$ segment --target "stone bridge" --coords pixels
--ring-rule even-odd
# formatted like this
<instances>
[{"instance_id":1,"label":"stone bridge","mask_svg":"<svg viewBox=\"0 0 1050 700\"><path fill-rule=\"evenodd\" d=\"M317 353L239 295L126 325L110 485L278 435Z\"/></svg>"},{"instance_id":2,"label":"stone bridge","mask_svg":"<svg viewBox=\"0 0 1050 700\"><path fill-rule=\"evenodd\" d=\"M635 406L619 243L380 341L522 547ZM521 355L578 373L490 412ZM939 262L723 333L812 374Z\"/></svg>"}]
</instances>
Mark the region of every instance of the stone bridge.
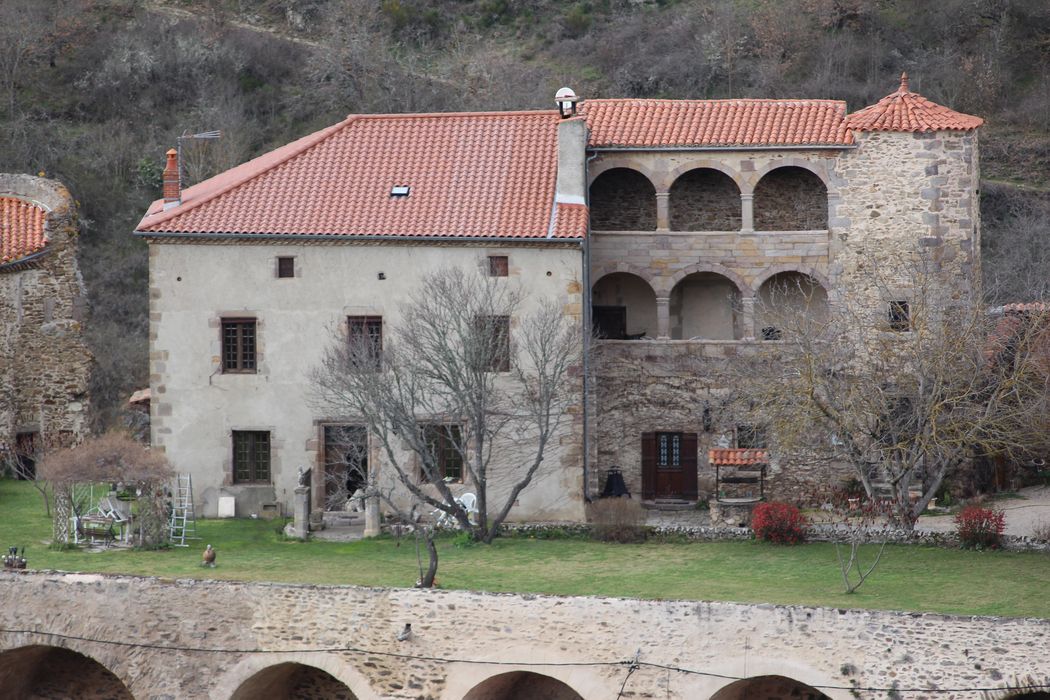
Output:
<instances>
[{"instance_id":1,"label":"stone bridge","mask_svg":"<svg viewBox=\"0 0 1050 700\"><path fill-rule=\"evenodd\" d=\"M614 700L621 698L695 698L701 700L801 700L865 698L1049 698L1050 694L1017 687L1046 683L1050 674L1050 620L952 616L769 605L547 596L161 579L39 572L0 574L0 697L138 700L288 698L367 700L398 698L445 700Z\"/></svg>"}]
</instances>

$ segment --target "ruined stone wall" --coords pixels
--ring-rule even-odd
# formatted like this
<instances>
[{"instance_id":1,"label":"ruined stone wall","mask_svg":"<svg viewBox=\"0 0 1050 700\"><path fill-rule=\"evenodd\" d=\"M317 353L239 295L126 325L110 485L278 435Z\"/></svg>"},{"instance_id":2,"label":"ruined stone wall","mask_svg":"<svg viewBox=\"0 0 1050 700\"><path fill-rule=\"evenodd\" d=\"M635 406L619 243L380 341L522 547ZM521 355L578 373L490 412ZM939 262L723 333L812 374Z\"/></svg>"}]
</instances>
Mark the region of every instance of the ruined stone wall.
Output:
<instances>
[{"instance_id":1,"label":"ruined stone wall","mask_svg":"<svg viewBox=\"0 0 1050 700\"><path fill-rule=\"evenodd\" d=\"M620 599L200 581L48 573L0 574L0 607L18 614L0 630L0 687L8 687L13 673L31 674L31 667L5 664L7 653L33 645L59 646L84 654L108 668L138 700L228 699L276 666L296 663L321 669L346 685L358 700L385 698L460 700L489 678L514 671L527 671L560 680L586 700L609 700L624 686L624 697L706 699L733 697L735 679L779 676L814 687L834 699L893 697L892 687L917 700L956 700L1006 696L1005 691L985 694L967 688L1003 688L1024 678L1044 679L1050 675L1050 621L711 602ZM643 664L623 684L636 653L640 662L700 672L691 674ZM751 690L769 687L769 693L747 697L772 698L780 682L759 681ZM413 626L410 639L396 640L407 622Z\"/></svg>"},{"instance_id":2,"label":"ruined stone wall","mask_svg":"<svg viewBox=\"0 0 1050 700\"><path fill-rule=\"evenodd\" d=\"M10 264L0 271L0 398L0 441L12 444L17 433L39 433L45 444L74 440L86 431L87 393L91 358L83 338L84 287L76 261L77 222L74 202L65 187L54 181L23 175L0 175L0 194L12 195L36 203L47 211L45 229L48 241L45 253L24 264Z\"/></svg>"}]
</instances>

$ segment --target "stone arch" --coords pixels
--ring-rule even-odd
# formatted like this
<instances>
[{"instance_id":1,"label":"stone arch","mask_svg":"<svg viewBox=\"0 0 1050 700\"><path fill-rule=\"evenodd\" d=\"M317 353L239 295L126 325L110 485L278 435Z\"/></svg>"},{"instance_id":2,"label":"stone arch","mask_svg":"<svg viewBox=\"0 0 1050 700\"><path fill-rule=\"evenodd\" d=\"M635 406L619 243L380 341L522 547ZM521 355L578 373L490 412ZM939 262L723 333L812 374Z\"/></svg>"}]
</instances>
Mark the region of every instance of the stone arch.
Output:
<instances>
[{"instance_id":1,"label":"stone arch","mask_svg":"<svg viewBox=\"0 0 1050 700\"><path fill-rule=\"evenodd\" d=\"M780 340L786 327L803 334L806 328L812 328L813 332L819 332L819 327L828 320L828 289L811 275L797 270L785 270L771 275L758 287L755 310L756 332L755 337L765 340Z\"/></svg>"},{"instance_id":2,"label":"stone arch","mask_svg":"<svg viewBox=\"0 0 1050 700\"><path fill-rule=\"evenodd\" d=\"M651 180L642 173L632 168L616 167L604 171L590 183L590 205L591 229L596 230L651 231L656 230L657 221L656 208L656 190Z\"/></svg>"},{"instance_id":3,"label":"stone arch","mask_svg":"<svg viewBox=\"0 0 1050 700\"><path fill-rule=\"evenodd\" d=\"M740 229L742 224L742 212L739 186L733 178L720 170L712 168L699 167L688 170L675 179L669 190L670 229L680 231L735 231Z\"/></svg>"},{"instance_id":4,"label":"stone arch","mask_svg":"<svg viewBox=\"0 0 1050 700\"><path fill-rule=\"evenodd\" d=\"M565 682L551 676L531 671L517 670L491 676L476 685L464 696L463 700L583 700L583 696Z\"/></svg>"},{"instance_id":5,"label":"stone arch","mask_svg":"<svg viewBox=\"0 0 1050 700\"><path fill-rule=\"evenodd\" d=\"M210 695L214 698L229 698L233 700L246 700L259 697L279 698L268 689L301 680L309 683L311 679L321 679L326 687L338 689L341 685L345 694L309 696L319 698L342 697L348 700L379 700L380 696L372 689L368 679L335 654L299 653L255 655L246 657L225 673ZM253 692L260 687L269 691L269 695L257 695ZM331 680L338 684L333 686ZM270 687L267 683L276 684Z\"/></svg>"},{"instance_id":6,"label":"stone arch","mask_svg":"<svg viewBox=\"0 0 1050 700\"><path fill-rule=\"evenodd\" d=\"M829 214L829 191L825 179L813 169L804 165L781 164L767 172L756 182L753 193L754 231L783 231L827 229Z\"/></svg>"},{"instance_id":7,"label":"stone arch","mask_svg":"<svg viewBox=\"0 0 1050 700\"><path fill-rule=\"evenodd\" d=\"M1029 691L1027 692L1019 692L1005 696L1004 700L1050 700L1050 692L1046 691Z\"/></svg>"},{"instance_id":8,"label":"stone arch","mask_svg":"<svg viewBox=\"0 0 1050 700\"><path fill-rule=\"evenodd\" d=\"M733 340L742 337L741 289L729 277L715 272L699 271L682 276L672 289L669 300L670 334L672 339Z\"/></svg>"},{"instance_id":9,"label":"stone arch","mask_svg":"<svg viewBox=\"0 0 1050 700\"><path fill-rule=\"evenodd\" d=\"M656 295L650 284L641 276L633 273L616 271L603 276L592 286L592 313L595 330L601 337L612 339L622 339L631 336L657 337Z\"/></svg>"},{"instance_id":10,"label":"stone arch","mask_svg":"<svg viewBox=\"0 0 1050 700\"><path fill-rule=\"evenodd\" d=\"M754 295L752 287L737 273L722 265L715 263L697 263L676 271L666 282L662 287L656 289L658 297L667 297L676 285L687 276L696 273L713 273L727 278L732 281L740 293L742 298L748 298Z\"/></svg>"},{"instance_id":11,"label":"stone arch","mask_svg":"<svg viewBox=\"0 0 1050 700\"><path fill-rule=\"evenodd\" d=\"M778 675L763 675L735 681L723 687L712 696L710 700L779 700L783 698L790 698L800 700L830 700L829 696L817 689L807 684L789 677Z\"/></svg>"},{"instance_id":12,"label":"stone arch","mask_svg":"<svg viewBox=\"0 0 1050 700\"><path fill-rule=\"evenodd\" d=\"M133 700L133 696L125 683L111 671L95 659L67 648L42 645L29 645L0 653L0 683L4 696L26 700L43 700L47 698L65 698L69 700L85 700L99 698L118 700Z\"/></svg>"},{"instance_id":13,"label":"stone arch","mask_svg":"<svg viewBox=\"0 0 1050 700\"><path fill-rule=\"evenodd\" d=\"M757 290L766 282L775 275L786 272L795 272L803 274L812 278L823 287L830 292L831 288L827 275L818 269L811 266L792 264L778 264L768 266L753 277L753 287Z\"/></svg>"}]
</instances>

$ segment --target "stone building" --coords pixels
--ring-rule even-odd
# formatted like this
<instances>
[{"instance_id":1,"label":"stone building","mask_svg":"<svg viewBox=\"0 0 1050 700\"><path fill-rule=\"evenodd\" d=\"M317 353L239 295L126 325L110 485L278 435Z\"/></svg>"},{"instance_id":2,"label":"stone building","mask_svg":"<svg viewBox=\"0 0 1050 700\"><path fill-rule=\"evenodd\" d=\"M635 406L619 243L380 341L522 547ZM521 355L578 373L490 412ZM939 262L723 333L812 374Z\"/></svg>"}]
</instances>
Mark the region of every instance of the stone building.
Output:
<instances>
[{"instance_id":1,"label":"stone building","mask_svg":"<svg viewBox=\"0 0 1050 700\"><path fill-rule=\"evenodd\" d=\"M560 102L557 111L457 114L356 116L181 192L175 177L135 231L150 242L152 439L181 470L192 472L207 514L214 514L219 495L235 495L241 513L270 500L287 503L300 464L325 469L326 430L353 423L353 416L318 416L303 388L304 373L318 361L326 328L372 318L376 328L398 320L398 305L424 272L446 265L476 265L496 256L528 294L558 294L568 314L600 335L591 345L578 410L541 478L523 492L515 516L524 519L578 519L610 467L621 467L628 490L645 498L696 500L709 473L708 448L764 448L761 425L728 425L720 410L714 362L743 357L779 335L766 310L779 304L803 305L811 314L847 298L869 306L876 331L906 329L911 288L894 266L918 249L935 258L945 290L967 279L979 252L977 117L960 114L911 92L906 78L881 102L851 114L842 100L657 100L603 99ZM839 477L771 460L769 494L796 498L805 484ZM873 285L868 271L875 267L891 285ZM245 361L242 333L250 333L251 357Z\"/></svg>"},{"instance_id":2,"label":"stone building","mask_svg":"<svg viewBox=\"0 0 1050 700\"><path fill-rule=\"evenodd\" d=\"M85 293L77 264L77 232L76 209L68 190L56 181L25 175L0 174L0 458L18 458L30 476L33 472L35 454L44 446L74 442L86 431L87 392L91 358L81 335Z\"/></svg>"}]
</instances>

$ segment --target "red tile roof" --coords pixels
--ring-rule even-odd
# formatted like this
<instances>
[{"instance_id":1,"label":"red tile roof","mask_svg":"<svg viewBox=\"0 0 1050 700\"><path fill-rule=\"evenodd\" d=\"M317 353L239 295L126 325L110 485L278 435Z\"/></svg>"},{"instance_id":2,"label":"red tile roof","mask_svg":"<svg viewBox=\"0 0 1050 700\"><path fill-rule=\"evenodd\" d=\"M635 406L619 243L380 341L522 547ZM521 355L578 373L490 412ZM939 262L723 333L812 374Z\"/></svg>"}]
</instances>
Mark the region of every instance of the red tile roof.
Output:
<instances>
[{"instance_id":1,"label":"red tile roof","mask_svg":"<svg viewBox=\"0 0 1050 700\"><path fill-rule=\"evenodd\" d=\"M862 109L848 116L847 121L850 130L859 131L925 132L943 130L958 130L962 131L976 129L984 123L982 118L957 112L933 102L909 90L907 74L902 74L901 83L897 91L887 96L874 105Z\"/></svg>"},{"instance_id":2,"label":"red tile roof","mask_svg":"<svg viewBox=\"0 0 1050 700\"><path fill-rule=\"evenodd\" d=\"M557 159L558 118L555 111L394 115L356 115L183 191L182 204L164 212L162 200L154 203L138 227L139 232L297 234L439 237L496 237L526 239L581 238L586 232L586 207L554 206ZM408 197L390 196L393 186L409 186Z\"/></svg>"},{"instance_id":3,"label":"red tile roof","mask_svg":"<svg viewBox=\"0 0 1050 700\"><path fill-rule=\"evenodd\" d=\"M16 261L44 249L47 243L47 238L45 230L46 212L42 207L22 199L9 196L0 196L0 264Z\"/></svg>"},{"instance_id":4,"label":"red tile roof","mask_svg":"<svg viewBox=\"0 0 1050 700\"><path fill-rule=\"evenodd\" d=\"M768 451L764 449L715 449L709 450L709 465L730 466L746 466L768 464Z\"/></svg>"},{"instance_id":5,"label":"red tile roof","mask_svg":"<svg viewBox=\"0 0 1050 700\"><path fill-rule=\"evenodd\" d=\"M623 147L634 148L684 146L708 147L715 146L774 146L825 145L848 146L854 141L846 126L846 102L831 100L782 100L760 99L708 100L598 99L584 101L581 111L589 123L591 147Z\"/></svg>"}]
</instances>

